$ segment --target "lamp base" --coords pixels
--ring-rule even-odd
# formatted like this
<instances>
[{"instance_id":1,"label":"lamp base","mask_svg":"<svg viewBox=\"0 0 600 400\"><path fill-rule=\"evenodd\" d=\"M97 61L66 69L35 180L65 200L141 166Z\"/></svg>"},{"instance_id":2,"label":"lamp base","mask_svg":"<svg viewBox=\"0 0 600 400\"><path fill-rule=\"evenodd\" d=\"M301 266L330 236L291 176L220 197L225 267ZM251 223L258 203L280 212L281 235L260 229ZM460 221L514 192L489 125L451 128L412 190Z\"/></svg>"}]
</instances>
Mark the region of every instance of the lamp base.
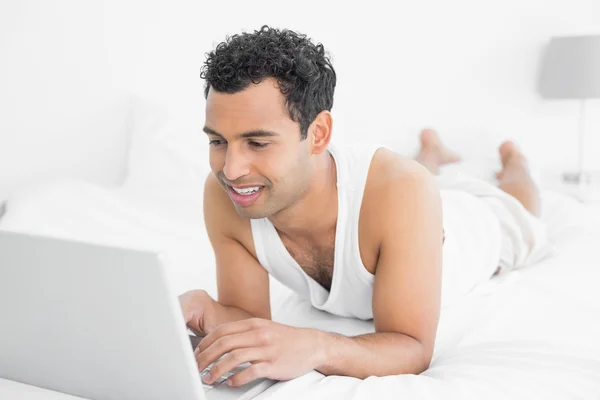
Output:
<instances>
[{"instance_id":1,"label":"lamp base","mask_svg":"<svg viewBox=\"0 0 600 400\"><path fill-rule=\"evenodd\" d=\"M596 203L600 201L600 170L585 170L583 171L569 171L561 173L561 183L557 185L550 185L551 187L555 187L560 191L572 196L581 201L587 203Z\"/></svg>"},{"instance_id":2,"label":"lamp base","mask_svg":"<svg viewBox=\"0 0 600 400\"><path fill-rule=\"evenodd\" d=\"M561 175L564 183L579 185L586 185L591 184L594 180L594 173L589 171L579 171L575 172L565 172Z\"/></svg>"}]
</instances>

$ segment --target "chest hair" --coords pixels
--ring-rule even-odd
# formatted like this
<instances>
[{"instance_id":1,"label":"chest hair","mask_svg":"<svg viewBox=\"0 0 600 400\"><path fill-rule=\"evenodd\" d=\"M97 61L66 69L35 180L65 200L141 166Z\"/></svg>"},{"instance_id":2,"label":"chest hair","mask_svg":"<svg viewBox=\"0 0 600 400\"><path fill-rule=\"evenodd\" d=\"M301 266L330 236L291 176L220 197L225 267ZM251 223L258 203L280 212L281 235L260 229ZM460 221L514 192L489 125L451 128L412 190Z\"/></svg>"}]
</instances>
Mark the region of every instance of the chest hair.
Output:
<instances>
[{"instance_id":1,"label":"chest hair","mask_svg":"<svg viewBox=\"0 0 600 400\"><path fill-rule=\"evenodd\" d=\"M309 243L296 244L286 240L282 240L289 253L306 273L328 291L331 289L334 263L335 235L317 245Z\"/></svg>"}]
</instances>

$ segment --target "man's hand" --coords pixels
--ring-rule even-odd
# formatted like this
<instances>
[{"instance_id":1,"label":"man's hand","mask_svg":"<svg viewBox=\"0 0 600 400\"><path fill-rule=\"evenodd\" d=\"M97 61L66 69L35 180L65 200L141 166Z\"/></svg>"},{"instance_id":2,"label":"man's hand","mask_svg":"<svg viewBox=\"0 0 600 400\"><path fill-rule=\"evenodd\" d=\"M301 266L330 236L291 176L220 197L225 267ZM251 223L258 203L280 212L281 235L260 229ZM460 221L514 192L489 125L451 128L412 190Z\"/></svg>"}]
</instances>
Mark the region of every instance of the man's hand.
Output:
<instances>
[{"instance_id":1,"label":"man's hand","mask_svg":"<svg viewBox=\"0 0 600 400\"><path fill-rule=\"evenodd\" d=\"M186 325L191 330L198 335L203 336L209 333L216 328L216 318L215 301L210 297L206 291L202 290L191 290L179 296L180 305L182 309Z\"/></svg>"},{"instance_id":2,"label":"man's hand","mask_svg":"<svg viewBox=\"0 0 600 400\"><path fill-rule=\"evenodd\" d=\"M230 377L227 382L230 386L240 386L259 378L266 378L278 380L288 380L302 375L316 368L321 362L322 348L319 344L320 331L311 329L297 328L258 318L254 318L220 325L202 340L195 353L200 372L224 355L226 355L215 364L204 378L205 383L210 384L223 375L241 364L248 363L252 365Z\"/></svg>"}]
</instances>

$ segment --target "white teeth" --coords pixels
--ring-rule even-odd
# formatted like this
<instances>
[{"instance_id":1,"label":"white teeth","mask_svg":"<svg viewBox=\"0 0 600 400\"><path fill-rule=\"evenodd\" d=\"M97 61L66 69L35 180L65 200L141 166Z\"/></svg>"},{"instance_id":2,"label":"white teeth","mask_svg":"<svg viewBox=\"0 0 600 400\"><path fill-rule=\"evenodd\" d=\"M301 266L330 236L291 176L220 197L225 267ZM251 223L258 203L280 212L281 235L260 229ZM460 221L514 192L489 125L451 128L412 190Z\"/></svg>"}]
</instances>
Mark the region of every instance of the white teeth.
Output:
<instances>
[{"instance_id":1,"label":"white teeth","mask_svg":"<svg viewBox=\"0 0 600 400\"><path fill-rule=\"evenodd\" d=\"M247 195L251 194L259 190L261 188L258 186L256 187L251 187L242 189L238 189L233 187L233 190L237 192L238 194Z\"/></svg>"}]
</instances>

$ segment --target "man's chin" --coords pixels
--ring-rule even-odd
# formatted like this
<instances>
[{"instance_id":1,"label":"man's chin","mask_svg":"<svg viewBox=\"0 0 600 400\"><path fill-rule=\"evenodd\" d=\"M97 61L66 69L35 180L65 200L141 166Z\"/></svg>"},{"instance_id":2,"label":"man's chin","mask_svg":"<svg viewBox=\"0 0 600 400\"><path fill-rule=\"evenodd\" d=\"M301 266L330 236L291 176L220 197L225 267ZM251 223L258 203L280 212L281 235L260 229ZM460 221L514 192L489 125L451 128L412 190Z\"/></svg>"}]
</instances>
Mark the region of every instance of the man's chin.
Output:
<instances>
[{"instance_id":1,"label":"man's chin","mask_svg":"<svg viewBox=\"0 0 600 400\"><path fill-rule=\"evenodd\" d=\"M247 207L242 207L235 204L235 208L237 212L241 217L251 219L261 219L265 218L269 216L269 214L265 212L265 210L258 207L251 206Z\"/></svg>"}]
</instances>

